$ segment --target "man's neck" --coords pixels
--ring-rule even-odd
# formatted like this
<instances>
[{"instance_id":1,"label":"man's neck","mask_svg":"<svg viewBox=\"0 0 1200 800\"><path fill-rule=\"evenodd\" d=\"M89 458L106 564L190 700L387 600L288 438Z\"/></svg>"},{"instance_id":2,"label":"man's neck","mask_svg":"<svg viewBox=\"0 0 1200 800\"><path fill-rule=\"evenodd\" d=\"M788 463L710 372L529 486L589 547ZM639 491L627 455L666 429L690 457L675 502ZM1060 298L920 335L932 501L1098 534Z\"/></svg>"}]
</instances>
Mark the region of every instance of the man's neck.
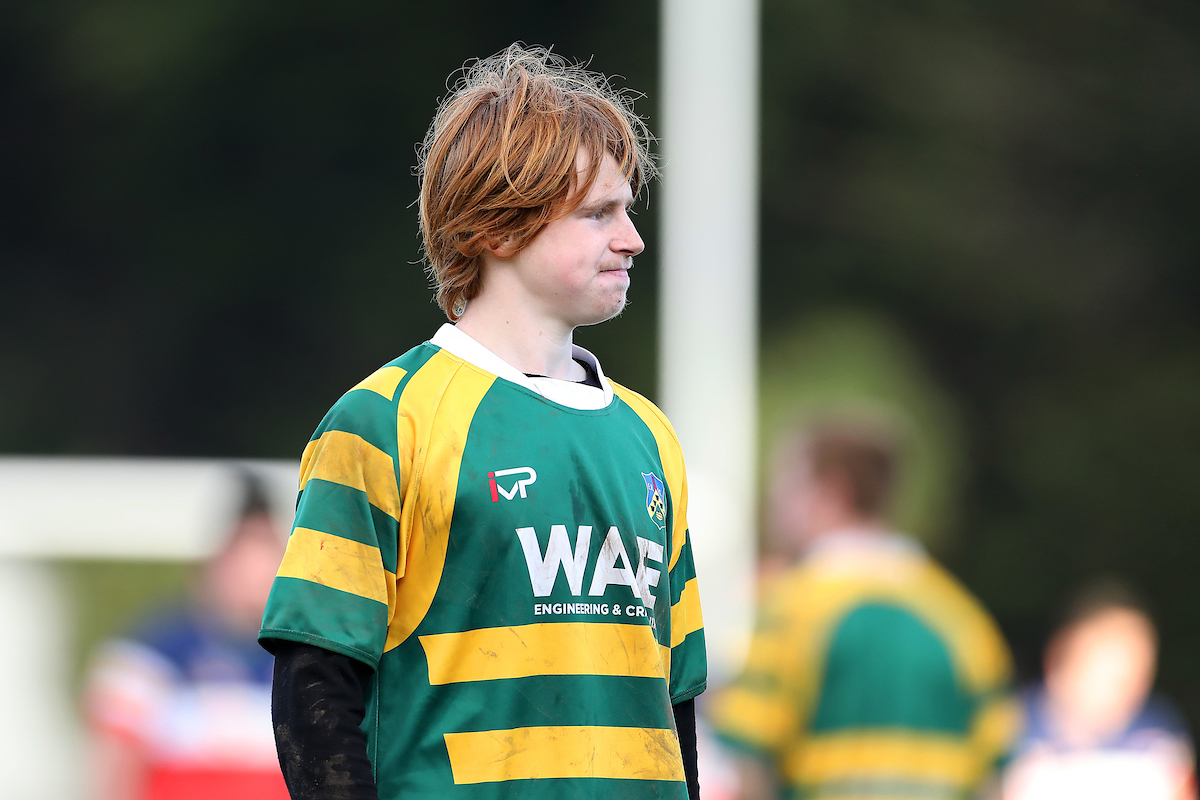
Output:
<instances>
[{"instance_id":1,"label":"man's neck","mask_svg":"<svg viewBox=\"0 0 1200 800\"><path fill-rule=\"evenodd\" d=\"M586 376L584 368L572 359L573 347L573 328L556 322L541 319L516 303L506 304L492 294L485 293L469 303L465 313L456 324L458 328L521 372L567 380L583 380Z\"/></svg>"}]
</instances>

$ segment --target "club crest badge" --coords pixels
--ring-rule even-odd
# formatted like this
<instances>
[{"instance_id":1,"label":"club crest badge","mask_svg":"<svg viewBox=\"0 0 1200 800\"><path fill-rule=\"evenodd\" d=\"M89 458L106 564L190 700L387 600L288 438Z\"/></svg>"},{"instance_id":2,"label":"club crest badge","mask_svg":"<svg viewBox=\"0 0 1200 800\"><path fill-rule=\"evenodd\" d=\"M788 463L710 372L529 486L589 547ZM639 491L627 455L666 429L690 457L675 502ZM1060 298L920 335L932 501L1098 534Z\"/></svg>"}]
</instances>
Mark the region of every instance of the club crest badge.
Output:
<instances>
[{"instance_id":1,"label":"club crest badge","mask_svg":"<svg viewBox=\"0 0 1200 800\"><path fill-rule=\"evenodd\" d=\"M657 476L651 473L641 473L646 485L647 491L646 505L648 514L653 524L659 529L664 529L666 522L666 496L664 484Z\"/></svg>"}]
</instances>

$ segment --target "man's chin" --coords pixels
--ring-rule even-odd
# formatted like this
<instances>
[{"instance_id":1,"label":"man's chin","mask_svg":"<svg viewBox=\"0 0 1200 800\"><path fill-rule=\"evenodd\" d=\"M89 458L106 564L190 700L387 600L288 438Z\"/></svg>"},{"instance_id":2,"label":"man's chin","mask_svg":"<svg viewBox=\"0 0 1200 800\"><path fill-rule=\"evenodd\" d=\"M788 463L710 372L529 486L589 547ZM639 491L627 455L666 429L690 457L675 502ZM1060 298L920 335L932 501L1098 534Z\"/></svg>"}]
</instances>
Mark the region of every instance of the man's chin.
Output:
<instances>
[{"instance_id":1,"label":"man's chin","mask_svg":"<svg viewBox=\"0 0 1200 800\"><path fill-rule=\"evenodd\" d=\"M595 310L594 313L586 315L583 321L577 323L577 327L584 327L602 323L620 316L628 304L628 297L623 294L619 299L609 303L603 307Z\"/></svg>"}]
</instances>

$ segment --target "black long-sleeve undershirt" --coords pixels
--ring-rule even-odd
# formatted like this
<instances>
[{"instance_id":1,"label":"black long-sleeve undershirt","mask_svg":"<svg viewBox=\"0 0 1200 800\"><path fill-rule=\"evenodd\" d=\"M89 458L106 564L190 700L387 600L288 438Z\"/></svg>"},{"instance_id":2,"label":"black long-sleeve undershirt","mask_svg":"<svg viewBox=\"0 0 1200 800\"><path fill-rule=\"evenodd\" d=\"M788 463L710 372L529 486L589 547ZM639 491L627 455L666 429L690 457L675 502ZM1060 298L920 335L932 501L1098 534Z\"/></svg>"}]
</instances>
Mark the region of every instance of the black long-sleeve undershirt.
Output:
<instances>
[{"instance_id":1,"label":"black long-sleeve undershirt","mask_svg":"<svg viewBox=\"0 0 1200 800\"><path fill-rule=\"evenodd\" d=\"M365 714L365 691L371 679L371 669L355 659L310 645L274 640L271 648L275 656L272 696L272 712L278 755L285 780L292 800L379 800L367 751L365 735L360 727ZM699 800L694 699L673 707L683 758L686 781L690 800Z\"/></svg>"},{"instance_id":2,"label":"black long-sleeve undershirt","mask_svg":"<svg viewBox=\"0 0 1200 800\"><path fill-rule=\"evenodd\" d=\"M694 698L672 706L680 745L689 800L699 800L698 760L695 702Z\"/></svg>"},{"instance_id":3,"label":"black long-sleeve undershirt","mask_svg":"<svg viewBox=\"0 0 1200 800\"><path fill-rule=\"evenodd\" d=\"M276 640L272 649L275 655L272 692L272 715L278 756L291 800L379 800L368 755L365 736L360 727L365 715L364 689L370 680L371 670L356 659L309 645Z\"/></svg>"}]
</instances>

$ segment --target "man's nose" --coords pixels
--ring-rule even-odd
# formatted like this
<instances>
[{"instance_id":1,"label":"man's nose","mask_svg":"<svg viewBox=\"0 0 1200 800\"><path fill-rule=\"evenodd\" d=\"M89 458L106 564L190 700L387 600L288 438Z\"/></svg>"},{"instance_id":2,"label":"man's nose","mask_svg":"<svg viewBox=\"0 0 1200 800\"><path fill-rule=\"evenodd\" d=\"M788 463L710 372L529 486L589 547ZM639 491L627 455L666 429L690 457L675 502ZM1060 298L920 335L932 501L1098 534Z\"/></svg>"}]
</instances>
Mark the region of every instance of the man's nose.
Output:
<instances>
[{"instance_id":1,"label":"man's nose","mask_svg":"<svg viewBox=\"0 0 1200 800\"><path fill-rule=\"evenodd\" d=\"M638 233L632 220L626 215L624 219L623 229L614 243L614 248L619 252L633 256L640 254L645 248L644 242Z\"/></svg>"}]
</instances>

